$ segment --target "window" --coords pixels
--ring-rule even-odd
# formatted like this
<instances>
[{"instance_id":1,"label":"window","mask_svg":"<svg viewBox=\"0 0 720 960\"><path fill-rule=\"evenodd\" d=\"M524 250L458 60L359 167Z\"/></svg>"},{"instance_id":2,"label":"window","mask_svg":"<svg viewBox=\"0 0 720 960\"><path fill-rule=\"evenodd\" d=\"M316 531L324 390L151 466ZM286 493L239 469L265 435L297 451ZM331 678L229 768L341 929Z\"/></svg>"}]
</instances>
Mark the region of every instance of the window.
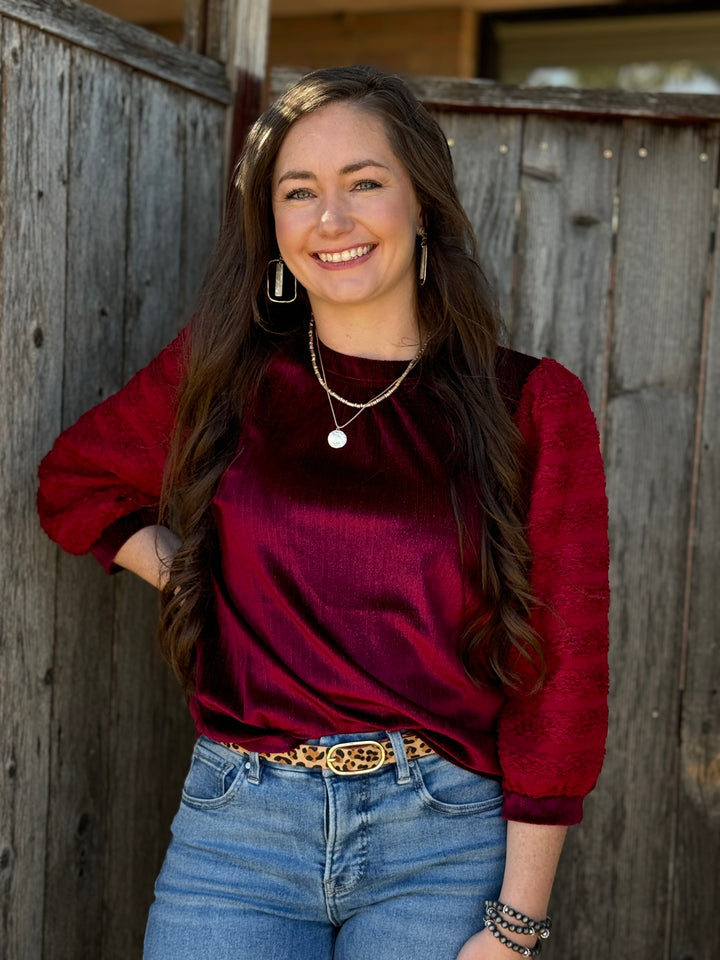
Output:
<instances>
[{"instance_id":1,"label":"window","mask_svg":"<svg viewBox=\"0 0 720 960\"><path fill-rule=\"evenodd\" d=\"M578 87L610 87L649 92L720 93L720 10L700 9L690 10L685 2L682 10L628 7L620 9L594 8L582 10L486 16L481 23L481 53L480 74L503 82Z\"/></svg>"}]
</instances>

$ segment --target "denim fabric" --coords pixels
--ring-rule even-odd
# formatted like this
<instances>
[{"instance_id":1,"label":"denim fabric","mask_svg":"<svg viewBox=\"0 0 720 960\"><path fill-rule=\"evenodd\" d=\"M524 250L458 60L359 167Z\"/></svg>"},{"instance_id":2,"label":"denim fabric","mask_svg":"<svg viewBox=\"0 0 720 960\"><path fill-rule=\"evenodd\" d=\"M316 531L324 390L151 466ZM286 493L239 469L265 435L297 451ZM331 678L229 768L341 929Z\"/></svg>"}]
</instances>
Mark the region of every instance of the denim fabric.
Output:
<instances>
[{"instance_id":1,"label":"denim fabric","mask_svg":"<svg viewBox=\"0 0 720 960\"><path fill-rule=\"evenodd\" d=\"M391 736L400 762L372 773L345 777L326 771L310 771L242 756L204 737L197 741L167 856L158 880L146 932L144 960L408 960L453 960L464 941L481 927L484 899L498 896L504 867L506 827L500 815L502 796L499 782L464 770L435 755L407 763L397 732L321 737L317 744Z\"/></svg>"}]
</instances>

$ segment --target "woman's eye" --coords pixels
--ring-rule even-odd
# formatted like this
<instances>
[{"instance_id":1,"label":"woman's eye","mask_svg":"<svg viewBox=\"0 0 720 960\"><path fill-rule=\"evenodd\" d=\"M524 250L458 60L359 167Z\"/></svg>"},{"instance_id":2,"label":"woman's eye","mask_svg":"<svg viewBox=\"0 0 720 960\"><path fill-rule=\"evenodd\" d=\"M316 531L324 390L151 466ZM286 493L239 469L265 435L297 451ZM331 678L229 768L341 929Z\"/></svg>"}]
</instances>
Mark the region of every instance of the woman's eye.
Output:
<instances>
[{"instance_id":1,"label":"woman's eye","mask_svg":"<svg viewBox=\"0 0 720 960\"><path fill-rule=\"evenodd\" d=\"M297 188L292 190L286 195L286 199L291 200L296 199L301 200L305 200L310 198L313 194L306 188Z\"/></svg>"},{"instance_id":2,"label":"woman's eye","mask_svg":"<svg viewBox=\"0 0 720 960\"><path fill-rule=\"evenodd\" d=\"M375 180L362 180L356 183L354 188L361 191L370 190L376 189L381 187L380 183Z\"/></svg>"}]
</instances>

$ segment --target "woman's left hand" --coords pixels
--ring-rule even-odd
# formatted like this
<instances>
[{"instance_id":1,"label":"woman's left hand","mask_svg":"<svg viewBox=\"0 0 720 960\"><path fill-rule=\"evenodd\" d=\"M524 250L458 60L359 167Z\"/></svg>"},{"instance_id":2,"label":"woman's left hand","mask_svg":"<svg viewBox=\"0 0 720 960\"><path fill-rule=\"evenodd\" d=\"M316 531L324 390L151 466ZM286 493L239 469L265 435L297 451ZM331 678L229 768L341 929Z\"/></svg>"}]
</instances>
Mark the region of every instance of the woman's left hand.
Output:
<instances>
[{"instance_id":1,"label":"woman's left hand","mask_svg":"<svg viewBox=\"0 0 720 960\"><path fill-rule=\"evenodd\" d=\"M471 937L463 946L457 956L457 960L508 960L512 957L518 958L519 954L511 952L508 947L503 945L486 928Z\"/></svg>"}]
</instances>

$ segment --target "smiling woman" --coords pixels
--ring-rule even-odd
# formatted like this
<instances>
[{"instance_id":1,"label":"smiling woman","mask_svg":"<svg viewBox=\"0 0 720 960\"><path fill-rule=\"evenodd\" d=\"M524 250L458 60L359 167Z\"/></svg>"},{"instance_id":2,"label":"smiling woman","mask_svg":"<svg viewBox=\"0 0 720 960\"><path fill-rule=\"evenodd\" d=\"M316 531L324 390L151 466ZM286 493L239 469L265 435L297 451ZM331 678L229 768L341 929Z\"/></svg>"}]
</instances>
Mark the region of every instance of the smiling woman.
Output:
<instances>
[{"instance_id":1,"label":"smiling woman","mask_svg":"<svg viewBox=\"0 0 720 960\"><path fill-rule=\"evenodd\" d=\"M348 353L381 359L405 359L417 353L420 341L416 301L415 241L422 228L420 205L405 168L393 152L381 120L360 107L333 103L299 120L289 132L278 153L273 180L273 210L277 243L282 257L307 292L320 339L330 347Z\"/></svg>"},{"instance_id":2,"label":"smiling woman","mask_svg":"<svg viewBox=\"0 0 720 960\"><path fill-rule=\"evenodd\" d=\"M602 761L606 719L607 546L604 483L594 421L581 383L561 366L499 347L498 318L453 181L451 157L443 133L399 78L357 66L311 73L282 96L254 125L237 170L227 215L194 319L188 329L123 389L62 434L41 466L40 512L46 530L72 553L94 552L109 570L125 566L162 589L161 643L187 693L199 735L147 925L145 960L288 960L501 960L512 951L533 957L551 930L546 908L566 828L579 820Z\"/></svg>"}]
</instances>

